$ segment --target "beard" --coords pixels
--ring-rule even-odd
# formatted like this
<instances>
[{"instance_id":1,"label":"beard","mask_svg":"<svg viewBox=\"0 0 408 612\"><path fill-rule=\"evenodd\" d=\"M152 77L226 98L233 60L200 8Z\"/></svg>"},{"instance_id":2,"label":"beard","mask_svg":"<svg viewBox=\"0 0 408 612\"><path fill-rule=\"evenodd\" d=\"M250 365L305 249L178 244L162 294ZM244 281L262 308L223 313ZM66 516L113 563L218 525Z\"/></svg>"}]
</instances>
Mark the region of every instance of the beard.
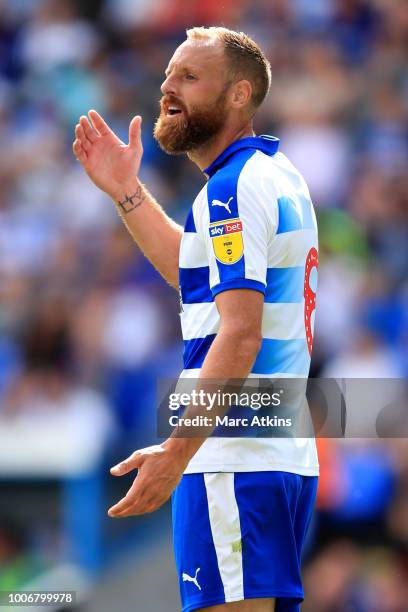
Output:
<instances>
[{"instance_id":1,"label":"beard","mask_svg":"<svg viewBox=\"0 0 408 612\"><path fill-rule=\"evenodd\" d=\"M225 124L227 115L226 102L226 89L225 87L215 102L211 105L195 106L191 108L190 112L173 96L166 96L166 107L174 103L183 110L179 115L167 117L163 100L160 102L161 108L160 115L155 124L153 134L162 150L169 154L182 154L199 148L206 144L220 132Z\"/></svg>"}]
</instances>

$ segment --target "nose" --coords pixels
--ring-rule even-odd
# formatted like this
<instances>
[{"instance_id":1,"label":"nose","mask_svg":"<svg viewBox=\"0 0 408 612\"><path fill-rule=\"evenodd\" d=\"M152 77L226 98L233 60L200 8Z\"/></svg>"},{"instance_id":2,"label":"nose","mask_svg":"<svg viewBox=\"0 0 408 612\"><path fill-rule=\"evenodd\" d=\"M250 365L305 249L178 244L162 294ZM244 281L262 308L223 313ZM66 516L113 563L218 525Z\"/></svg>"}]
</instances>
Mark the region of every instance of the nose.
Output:
<instances>
[{"instance_id":1,"label":"nose","mask_svg":"<svg viewBox=\"0 0 408 612\"><path fill-rule=\"evenodd\" d=\"M175 94L176 93L175 89L174 80L170 74L163 82L160 89L163 95Z\"/></svg>"}]
</instances>

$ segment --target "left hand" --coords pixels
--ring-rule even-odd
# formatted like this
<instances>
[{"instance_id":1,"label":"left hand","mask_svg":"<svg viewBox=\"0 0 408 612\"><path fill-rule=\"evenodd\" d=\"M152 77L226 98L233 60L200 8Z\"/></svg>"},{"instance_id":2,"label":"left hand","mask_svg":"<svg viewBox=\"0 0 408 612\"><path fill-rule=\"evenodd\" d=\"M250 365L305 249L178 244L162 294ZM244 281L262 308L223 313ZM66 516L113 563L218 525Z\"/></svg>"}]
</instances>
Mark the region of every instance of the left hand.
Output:
<instances>
[{"instance_id":1,"label":"left hand","mask_svg":"<svg viewBox=\"0 0 408 612\"><path fill-rule=\"evenodd\" d=\"M156 445L136 451L124 461L111 468L111 474L115 476L122 476L137 468L138 473L132 485L124 498L110 508L108 512L109 517L121 518L153 512L165 503L168 499L180 480L186 466L186 461L182 456L167 448L165 443L160 445Z\"/></svg>"}]
</instances>

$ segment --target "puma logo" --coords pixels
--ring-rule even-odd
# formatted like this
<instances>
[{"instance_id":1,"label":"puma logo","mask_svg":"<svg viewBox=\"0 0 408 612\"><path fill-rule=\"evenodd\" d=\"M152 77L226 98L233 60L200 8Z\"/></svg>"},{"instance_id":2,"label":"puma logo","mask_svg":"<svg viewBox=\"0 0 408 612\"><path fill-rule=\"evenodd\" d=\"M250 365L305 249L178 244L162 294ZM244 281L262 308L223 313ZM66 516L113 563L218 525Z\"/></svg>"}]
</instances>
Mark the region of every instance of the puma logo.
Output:
<instances>
[{"instance_id":1,"label":"puma logo","mask_svg":"<svg viewBox=\"0 0 408 612\"><path fill-rule=\"evenodd\" d=\"M230 215L231 213L230 207L229 205L232 200L233 200L233 196L231 196L228 200L227 204L217 199L212 200L212 206L219 206L223 207L227 210Z\"/></svg>"},{"instance_id":2,"label":"puma logo","mask_svg":"<svg viewBox=\"0 0 408 612\"><path fill-rule=\"evenodd\" d=\"M183 572L182 574L182 578L183 582L191 582L195 584L200 591L201 591L201 588L197 580L197 576L199 571L200 571L200 567L199 566L196 570L194 578L189 575L188 574Z\"/></svg>"}]
</instances>

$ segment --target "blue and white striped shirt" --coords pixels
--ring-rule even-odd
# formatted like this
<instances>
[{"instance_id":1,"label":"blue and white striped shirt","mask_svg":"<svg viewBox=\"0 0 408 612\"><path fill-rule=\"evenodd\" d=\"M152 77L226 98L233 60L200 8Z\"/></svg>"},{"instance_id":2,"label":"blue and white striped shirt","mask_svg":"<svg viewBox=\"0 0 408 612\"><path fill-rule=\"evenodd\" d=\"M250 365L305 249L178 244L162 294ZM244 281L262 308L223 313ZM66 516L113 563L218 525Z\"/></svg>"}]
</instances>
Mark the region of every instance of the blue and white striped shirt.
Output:
<instances>
[{"instance_id":1,"label":"blue and white striped shirt","mask_svg":"<svg viewBox=\"0 0 408 612\"><path fill-rule=\"evenodd\" d=\"M230 145L205 171L209 179L197 197L187 217L180 252L180 288L182 304L181 321L184 344L184 369L181 377L197 377L209 349L219 329L220 319L215 300L217 294L230 289L245 288L262 292L264 296L262 331L262 344L252 369L251 377L307 377L309 373L317 279L317 224L308 189L304 179L284 155L278 151L279 140L270 136L243 138ZM315 440L302 438L210 438L202 445L185 472L283 470L308 475L317 475L318 467Z\"/></svg>"}]
</instances>

